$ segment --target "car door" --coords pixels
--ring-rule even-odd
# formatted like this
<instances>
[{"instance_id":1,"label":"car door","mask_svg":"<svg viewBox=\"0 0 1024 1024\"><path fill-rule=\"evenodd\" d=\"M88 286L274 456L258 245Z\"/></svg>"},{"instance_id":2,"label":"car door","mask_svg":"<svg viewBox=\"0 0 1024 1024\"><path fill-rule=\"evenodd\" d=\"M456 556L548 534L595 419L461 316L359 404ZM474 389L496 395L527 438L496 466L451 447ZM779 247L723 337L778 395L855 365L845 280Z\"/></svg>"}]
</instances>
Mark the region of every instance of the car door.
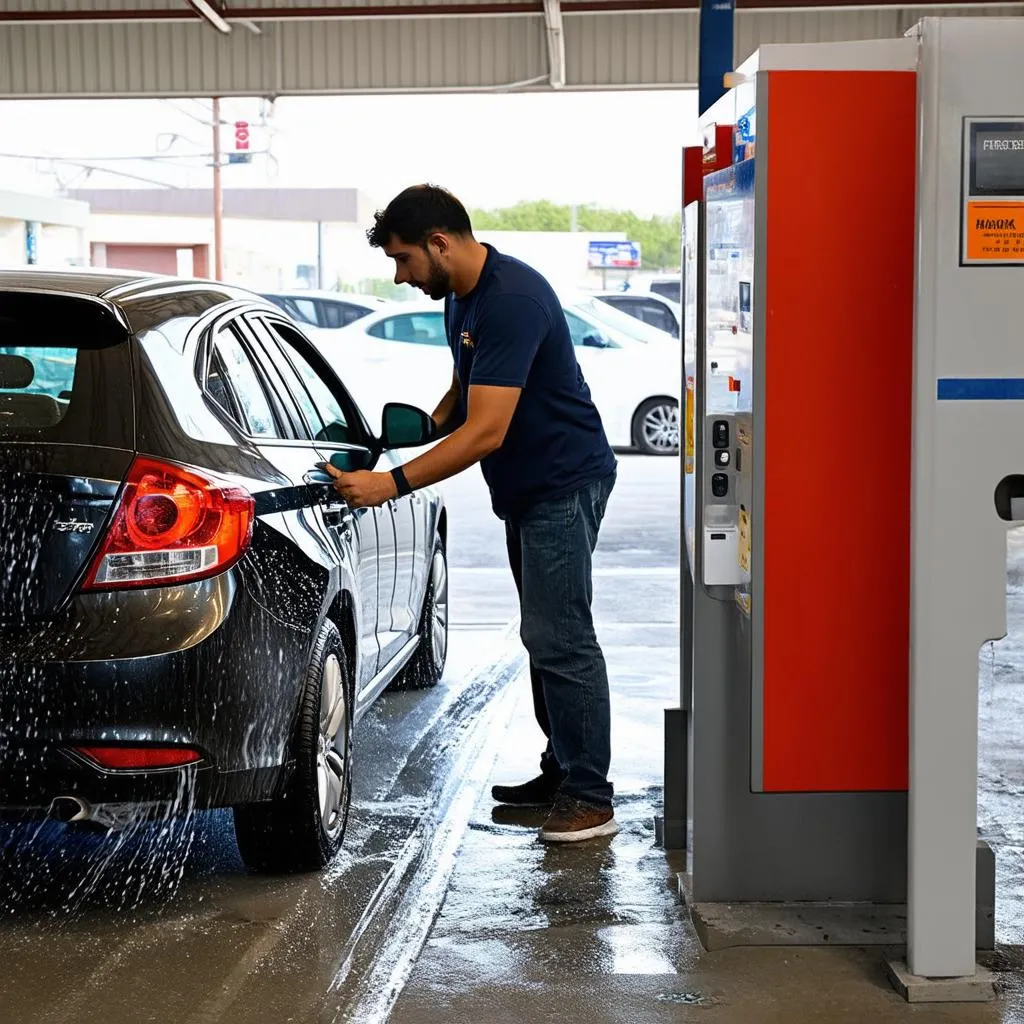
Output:
<instances>
[{"instance_id":1,"label":"car door","mask_svg":"<svg viewBox=\"0 0 1024 1024\"><path fill-rule=\"evenodd\" d=\"M453 364L445 327L443 310L427 310L397 314L377 321L368 328L367 335L380 342L382 351L390 356L389 362L395 369L394 377L405 386L393 392L389 375L385 401L403 401L430 412L435 408L450 386ZM423 497L415 493L400 500L395 509L398 568L395 599L395 614L398 627L404 634L411 635L418 629L420 606L426 583L427 563L433 552L427 549L427 515ZM392 460L387 468L392 468L400 460Z\"/></svg>"},{"instance_id":2,"label":"car door","mask_svg":"<svg viewBox=\"0 0 1024 1024\"><path fill-rule=\"evenodd\" d=\"M293 419L282 403L240 312L213 324L201 347L197 376L204 393L224 417L231 421L276 472L277 479L266 479L261 490L254 492L257 516L273 537L261 549L261 570L252 580L251 586L273 588L277 572L286 572L292 578L307 565L313 576L337 565L338 555L325 526L318 504L305 479L309 466L309 451L295 435ZM290 617L290 625L309 630L319 609L312 603L308 608L296 605L279 608L279 613ZM281 672L279 698L285 701L295 679L291 669ZM302 586L294 588L297 593L304 593Z\"/></svg>"},{"instance_id":3,"label":"car door","mask_svg":"<svg viewBox=\"0 0 1024 1024\"><path fill-rule=\"evenodd\" d=\"M253 318L269 335L273 345L272 357L283 364L281 371L288 379L288 386L296 396L311 429L314 446L322 461L341 460L353 469L364 468L370 463L351 459L353 453L369 449L373 442L365 422L340 380L318 356L315 348L290 325L274 317ZM368 691L375 676L385 669L404 644L403 633L395 621L394 606L398 560L394 511L389 503L379 508L346 510L347 515L337 525L343 536L346 530L352 531L358 552L358 573L361 614L361 664L359 687L361 692Z\"/></svg>"},{"instance_id":4,"label":"car door","mask_svg":"<svg viewBox=\"0 0 1024 1024\"><path fill-rule=\"evenodd\" d=\"M628 368L624 366L621 347L602 327L568 310L564 310L576 356L590 390L592 398L603 419L612 422L620 420L623 415L623 400L624 394L622 374L628 375Z\"/></svg>"},{"instance_id":5,"label":"car door","mask_svg":"<svg viewBox=\"0 0 1024 1024\"><path fill-rule=\"evenodd\" d=\"M421 573L421 566L425 558L423 541L424 527L417 520L423 518L421 497L415 492L410 495L398 497L388 502L392 515L395 533L396 569L395 587L392 603L392 626L399 638L398 650L416 634L418 626L418 601L416 597L416 582ZM377 470L387 472L402 463L392 453L384 451L381 455Z\"/></svg>"}]
</instances>

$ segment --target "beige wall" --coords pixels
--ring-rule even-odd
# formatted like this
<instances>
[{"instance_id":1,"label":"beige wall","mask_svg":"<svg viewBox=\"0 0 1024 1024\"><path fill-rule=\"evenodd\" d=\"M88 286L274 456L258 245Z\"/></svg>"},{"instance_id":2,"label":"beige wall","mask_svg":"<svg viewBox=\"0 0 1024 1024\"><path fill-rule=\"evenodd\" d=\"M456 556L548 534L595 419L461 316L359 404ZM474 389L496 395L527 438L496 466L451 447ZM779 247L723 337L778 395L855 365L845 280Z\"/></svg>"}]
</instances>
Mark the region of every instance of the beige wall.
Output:
<instances>
[{"instance_id":1,"label":"beige wall","mask_svg":"<svg viewBox=\"0 0 1024 1024\"><path fill-rule=\"evenodd\" d=\"M19 266L25 264L25 225L23 221L4 218L0 218L0 266Z\"/></svg>"},{"instance_id":2,"label":"beige wall","mask_svg":"<svg viewBox=\"0 0 1024 1024\"><path fill-rule=\"evenodd\" d=\"M62 267L87 264L87 253L82 230L76 227L43 224L40 230L37 241L37 262L39 266ZM22 266L26 264L26 225L24 220L9 218L0 218L0 266Z\"/></svg>"}]
</instances>

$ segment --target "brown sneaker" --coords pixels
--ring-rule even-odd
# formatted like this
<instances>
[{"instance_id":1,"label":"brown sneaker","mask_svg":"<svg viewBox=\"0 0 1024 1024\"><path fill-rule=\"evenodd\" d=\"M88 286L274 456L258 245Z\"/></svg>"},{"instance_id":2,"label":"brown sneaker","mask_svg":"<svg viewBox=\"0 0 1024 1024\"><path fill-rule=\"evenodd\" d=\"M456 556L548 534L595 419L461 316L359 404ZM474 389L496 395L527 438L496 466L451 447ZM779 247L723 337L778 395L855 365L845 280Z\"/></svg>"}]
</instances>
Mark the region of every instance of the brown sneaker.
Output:
<instances>
[{"instance_id":1,"label":"brown sneaker","mask_svg":"<svg viewBox=\"0 0 1024 1024\"><path fill-rule=\"evenodd\" d=\"M552 810L540 832L540 838L547 842L576 842L599 837L615 835L619 830L612 808L592 805L559 794Z\"/></svg>"}]
</instances>

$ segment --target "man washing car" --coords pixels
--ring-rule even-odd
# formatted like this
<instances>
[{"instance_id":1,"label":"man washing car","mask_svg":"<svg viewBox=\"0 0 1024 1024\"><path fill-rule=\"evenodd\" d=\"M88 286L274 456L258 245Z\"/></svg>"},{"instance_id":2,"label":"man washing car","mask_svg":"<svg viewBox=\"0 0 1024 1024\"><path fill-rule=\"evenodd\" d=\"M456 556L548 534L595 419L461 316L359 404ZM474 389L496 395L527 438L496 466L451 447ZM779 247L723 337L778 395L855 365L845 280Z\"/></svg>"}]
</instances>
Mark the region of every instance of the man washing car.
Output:
<instances>
[{"instance_id":1,"label":"man washing car","mask_svg":"<svg viewBox=\"0 0 1024 1024\"><path fill-rule=\"evenodd\" d=\"M521 785L492 787L496 801L521 806L552 806L540 835L545 841L568 842L615 834L613 788L607 777L610 760L610 707L606 666L592 620L592 556L616 474L616 461L576 359L562 307L550 285L535 270L476 241L464 206L448 192L431 185L407 188L376 216L368 240L396 262L395 282L416 286L435 300L445 299L445 326L455 362L452 384L432 415L441 441L429 451L394 472L342 472L329 465L338 492L351 507L376 506L398 495L447 479L480 462L495 513L505 522L509 560L520 597L523 642L529 654L535 713L548 742L540 760L541 775Z\"/></svg>"}]
</instances>

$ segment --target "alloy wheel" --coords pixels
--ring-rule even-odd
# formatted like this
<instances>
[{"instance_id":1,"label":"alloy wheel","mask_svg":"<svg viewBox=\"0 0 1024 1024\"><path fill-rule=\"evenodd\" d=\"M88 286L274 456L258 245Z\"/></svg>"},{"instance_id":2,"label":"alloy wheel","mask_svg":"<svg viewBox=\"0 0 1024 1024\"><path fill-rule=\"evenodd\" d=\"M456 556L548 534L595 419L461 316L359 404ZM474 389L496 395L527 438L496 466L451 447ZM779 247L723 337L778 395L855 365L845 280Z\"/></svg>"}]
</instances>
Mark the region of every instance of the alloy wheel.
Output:
<instances>
[{"instance_id":1,"label":"alloy wheel","mask_svg":"<svg viewBox=\"0 0 1024 1024\"><path fill-rule=\"evenodd\" d=\"M347 741L348 709L341 667L337 654L329 654L324 663L321 686L320 721L317 758L317 779L320 813L324 830L331 839L335 838L343 827L347 769L345 745Z\"/></svg>"},{"instance_id":2,"label":"alloy wheel","mask_svg":"<svg viewBox=\"0 0 1024 1024\"><path fill-rule=\"evenodd\" d=\"M654 406L645 414L642 425L643 439L649 449L660 452L678 451L679 445L679 419L677 406L666 403Z\"/></svg>"}]
</instances>

